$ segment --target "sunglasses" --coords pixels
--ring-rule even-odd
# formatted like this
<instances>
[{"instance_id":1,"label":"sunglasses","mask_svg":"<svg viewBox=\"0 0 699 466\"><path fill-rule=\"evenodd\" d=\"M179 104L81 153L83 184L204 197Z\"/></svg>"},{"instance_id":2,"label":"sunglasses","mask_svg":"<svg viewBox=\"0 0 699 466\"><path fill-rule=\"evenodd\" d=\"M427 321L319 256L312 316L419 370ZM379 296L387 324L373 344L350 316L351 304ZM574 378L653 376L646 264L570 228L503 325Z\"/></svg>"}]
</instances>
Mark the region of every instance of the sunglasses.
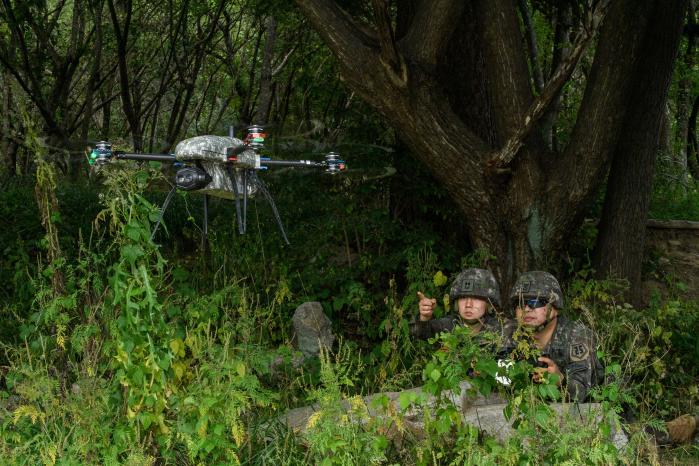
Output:
<instances>
[{"instance_id":1,"label":"sunglasses","mask_svg":"<svg viewBox=\"0 0 699 466\"><path fill-rule=\"evenodd\" d=\"M549 305L549 300L544 298L534 298L530 299L527 299L523 301L523 305L530 308L530 309L534 309L546 306L548 303Z\"/></svg>"}]
</instances>

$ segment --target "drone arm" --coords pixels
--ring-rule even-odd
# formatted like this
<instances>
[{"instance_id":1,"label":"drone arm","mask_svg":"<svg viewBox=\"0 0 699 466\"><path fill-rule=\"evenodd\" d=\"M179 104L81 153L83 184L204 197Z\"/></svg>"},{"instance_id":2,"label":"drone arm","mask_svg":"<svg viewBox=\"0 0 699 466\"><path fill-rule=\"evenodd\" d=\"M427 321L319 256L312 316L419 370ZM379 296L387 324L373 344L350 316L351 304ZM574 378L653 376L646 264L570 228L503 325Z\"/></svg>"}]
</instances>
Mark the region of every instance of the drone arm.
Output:
<instances>
[{"instance_id":1,"label":"drone arm","mask_svg":"<svg viewBox=\"0 0 699 466\"><path fill-rule=\"evenodd\" d=\"M332 152L325 155L325 160L320 162L309 160L277 160L265 158L260 159L261 168L267 168L271 166L294 167L298 167L319 168L323 169L327 172L333 174L346 170L345 162L339 158L338 154Z\"/></svg>"},{"instance_id":2,"label":"drone arm","mask_svg":"<svg viewBox=\"0 0 699 466\"><path fill-rule=\"evenodd\" d=\"M262 159L261 163L265 165L274 166L300 167L315 167L322 168L326 166L325 162L320 162L308 160L268 160Z\"/></svg>"},{"instance_id":3,"label":"drone arm","mask_svg":"<svg viewBox=\"0 0 699 466\"><path fill-rule=\"evenodd\" d=\"M166 162L176 162L175 156L171 154L154 154L132 153L127 153L116 151L118 152L114 152L114 156L116 159L127 160L149 161Z\"/></svg>"}]
</instances>

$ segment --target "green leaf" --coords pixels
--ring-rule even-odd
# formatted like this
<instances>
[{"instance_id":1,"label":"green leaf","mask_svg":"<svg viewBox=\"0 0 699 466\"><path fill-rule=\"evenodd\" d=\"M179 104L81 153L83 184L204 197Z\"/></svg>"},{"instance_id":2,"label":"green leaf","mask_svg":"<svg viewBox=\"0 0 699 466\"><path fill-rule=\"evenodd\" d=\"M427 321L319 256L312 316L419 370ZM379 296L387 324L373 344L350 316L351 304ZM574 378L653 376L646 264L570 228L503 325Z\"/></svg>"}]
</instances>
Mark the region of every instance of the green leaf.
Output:
<instances>
[{"instance_id":1,"label":"green leaf","mask_svg":"<svg viewBox=\"0 0 699 466\"><path fill-rule=\"evenodd\" d=\"M143 412L139 414L139 419L144 429L148 429L150 425L151 425L153 421L153 417L150 413L144 412Z\"/></svg>"},{"instance_id":2,"label":"green leaf","mask_svg":"<svg viewBox=\"0 0 699 466\"><path fill-rule=\"evenodd\" d=\"M125 258L132 264L140 257L142 257L145 253L142 247L138 245L126 245L121 248L121 255Z\"/></svg>"},{"instance_id":3,"label":"green leaf","mask_svg":"<svg viewBox=\"0 0 699 466\"><path fill-rule=\"evenodd\" d=\"M380 451L383 451L387 449L389 445L388 439L384 436L380 435L374 439L374 444L376 449Z\"/></svg>"},{"instance_id":4,"label":"green leaf","mask_svg":"<svg viewBox=\"0 0 699 466\"><path fill-rule=\"evenodd\" d=\"M239 377L244 377L246 373L246 367L244 363L242 362L237 362L235 365L235 369Z\"/></svg>"},{"instance_id":5,"label":"green leaf","mask_svg":"<svg viewBox=\"0 0 699 466\"><path fill-rule=\"evenodd\" d=\"M509 403L508 403L503 410L503 414L505 418L505 419L509 421L512 417L513 412L512 405Z\"/></svg>"},{"instance_id":6,"label":"green leaf","mask_svg":"<svg viewBox=\"0 0 699 466\"><path fill-rule=\"evenodd\" d=\"M345 299L341 298L335 298L332 303L333 309L335 311L340 311L347 303Z\"/></svg>"},{"instance_id":7,"label":"green leaf","mask_svg":"<svg viewBox=\"0 0 699 466\"><path fill-rule=\"evenodd\" d=\"M549 421L551 415L549 411L546 406L537 406L535 413L535 419L537 423L541 426L545 426Z\"/></svg>"},{"instance_id":8,"label":"green leaf","mask_svg":"<svg viewBox=\"0 0 699 466\"><path fill-rule=\"evenodd\" d=\"M441 373L439 370L440 369L434 368L430 373L430 378L435 382L437 382L440 378L442 374Z\"/></svg>"},{"instance_id":9,"label":"green leaf","mask_svg":"<svg viewBox=\"0 0 699 466\"><path fill-rule=\"evenodd\" d=\"M143 377L144 375L142 369L139 367L135 367L132 372L130 377L133 382L138 385L141 385L143 382Z\"/></svg>"},{"instance_id":10,"label":"green leaf","mask_svg":"<svg viewBox=\"0 0 699 466\"><path fill-rule=\"evenodd\" d=\"M436 287L440 287L445 285L447 282L447 277L441 272L443 271L438 271L434 276L433 278L433 282Z\"/></svg>"},{"instance_id":11,"label":"green leaf","mask_svg":"<svg viewBox=\"0 0 699 466\"><path fill-rule=\"evenodd\" d=\"M416 398L416 394L411 392L402 392L399 396L398 401L400 409L403 410L407 409L415 400Z\"/></svg>"}]
</instances>

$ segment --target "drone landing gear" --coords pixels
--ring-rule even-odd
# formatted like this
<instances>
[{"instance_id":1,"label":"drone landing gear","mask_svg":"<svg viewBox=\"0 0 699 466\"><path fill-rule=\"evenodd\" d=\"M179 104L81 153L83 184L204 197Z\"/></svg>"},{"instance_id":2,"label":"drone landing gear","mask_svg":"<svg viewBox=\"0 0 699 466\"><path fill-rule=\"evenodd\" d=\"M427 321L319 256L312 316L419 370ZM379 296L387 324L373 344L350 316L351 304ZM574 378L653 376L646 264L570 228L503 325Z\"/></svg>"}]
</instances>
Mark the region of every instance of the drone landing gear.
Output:
<instances>
[{"instance_id":1,"label":"drone landing gear","mask_svg":"<svg viewBox=\"0 0 699 466\"><path fill-rule=\"evenodd\" d=\"M159 216L150 238L152 242L158 229L161 223L164 216L166 210L169 204L177 189L177 186L173 186L167 195L162 207L161 207Z\"/></svg>"},{"instance_id":2,"label":"drone landing gear","mask_svg":"<svg viewBox=\"0 0 699 466\"><path fill-rule=\"evenodd\" d=\"M208 234L208 219L209 195L205 193L203 201L203 223L202 228L202 249L207 256L209 251Z\"/></svg>"},{"instance_id":3,"label":"drone landing gear","mask_svg":"<svg viewBox=\"0 0 699 466\"><path fill-rule=\"evenodd\" d=\"M256 173L252 172L251 174L253 180L257 185L260 191L267 200L272 210L274 217L279 228L281 234L286 244L289 245L290 243L286 234L285 230L275 203L271 195L264 182L257 177Z\"/></svg>"},{"instance_id":4,"label":"drone landing gear","mask_svg":"<svg viewBox=\"0 0 699 466\"><path fill-rule=\"evenodd\" d=\"M239 193L235 173L231 167L228 167L228 172L234 191L238 228L240 235L245 234L247 221L248 189L248 185L256 186L263 195L269 204L281 234L286 244L290 244L278 211L275 203L266 185L257 175L254 170L248 169L241 170L243 186L243 192ZM241 196L242 198L242 207L241 204Z\"/></svg>"},{"instance_id":5,"label":"drone landing gear","mask_svg":"<svg viewBox=\"0 0 699 466\"><path fill-rule=\"evenodd\" d=\"M209 250L208 235L208 221L209 199L209 195L205 193L203 203L203 213L202 236L202 250L207 254ZM177 189L177 186L173 186L168 193L162 206L157 220L150 237L151 241L153 240L163 219L165 213Z\"/></svg>"}]
</instances>

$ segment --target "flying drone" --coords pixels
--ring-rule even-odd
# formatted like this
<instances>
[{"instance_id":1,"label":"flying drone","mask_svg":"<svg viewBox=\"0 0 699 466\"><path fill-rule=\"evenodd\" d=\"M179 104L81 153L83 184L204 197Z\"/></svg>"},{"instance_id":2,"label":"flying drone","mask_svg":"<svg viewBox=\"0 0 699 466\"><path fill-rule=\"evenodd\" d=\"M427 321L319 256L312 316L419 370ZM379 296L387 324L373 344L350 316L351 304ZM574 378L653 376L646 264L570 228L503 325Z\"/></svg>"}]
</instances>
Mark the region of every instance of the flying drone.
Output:
<instances>
[{"instance_id":1,"label":"flying drone","mask_svg":"<svg viewBox=\"0 0 699 466\"><path fill-rule=\"evenodd\" d=\"M290 244L274 201L266 185L256 174L260 171L275 167L296 167L317 168L334 175L347 169L345 163L335 151L326 154L323 161L301 160L277 160L261 156L267 135L262 127L257 125L248 127L245 139L212 135L199 136L186 139L177 144L173 154L156 154L130 153L112 150L112 144L105 141L98 142L89 157L89 163L97 170L114 160L153 161L171 163L176 169L172 188L168 193L160 211L159 217L151 236L153 238L162 220L164 214L176 190L199 192L204 194L203 236L205 242L208 235L208 206L209 196L235 200L238 229L240 234L244 234L246 230L247 209L248 199L259 193L268 201L284 241Z\"/></svg>"}]
</instances>

